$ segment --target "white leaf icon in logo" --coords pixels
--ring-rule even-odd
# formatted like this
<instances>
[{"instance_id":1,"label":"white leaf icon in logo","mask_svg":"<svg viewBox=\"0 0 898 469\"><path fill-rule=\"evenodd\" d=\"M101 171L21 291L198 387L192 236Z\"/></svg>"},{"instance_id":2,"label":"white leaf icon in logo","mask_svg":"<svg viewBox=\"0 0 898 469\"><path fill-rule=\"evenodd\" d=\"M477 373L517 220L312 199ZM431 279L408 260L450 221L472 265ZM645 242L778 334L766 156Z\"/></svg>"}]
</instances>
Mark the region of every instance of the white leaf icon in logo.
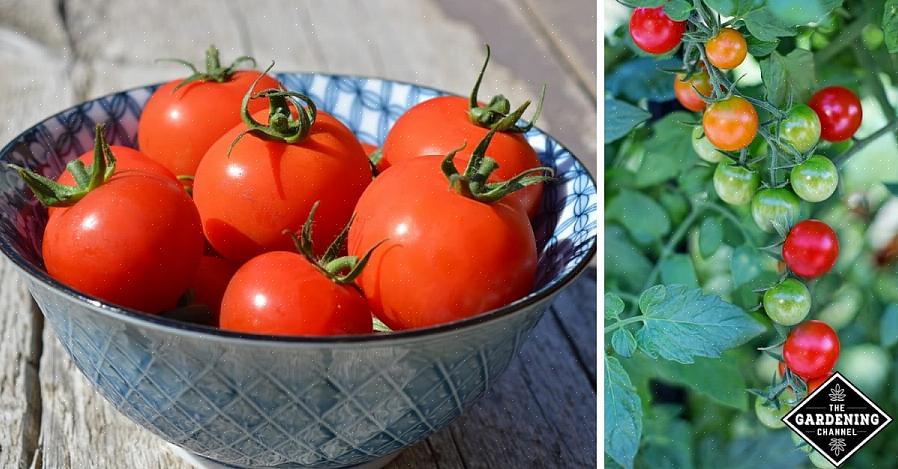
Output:
<instances>
[{"instance_id":1,"label":"white leaf icon in logo","mask_svg":"<svg viewBox=\"0 0 898 469\"><path fill-rule=\"evenodd\" d=\"M846 397L845 390L841 387L839 383L836 383L834 387L830 390L829 397L831 402L840 402L844 401L845 397Z\"/></svg>"},{"instance_id":2,"label":"white leaf icon in logo","mask_svg":"<svg viewBox=\"0 0 898 469\"><path fill-rule=\"evenodd\" d=\"M845 451L846 445L844 438L832 438L829 444L831 451L837 456L839 456L841 452Z\"/></svg>"}]
</instances>

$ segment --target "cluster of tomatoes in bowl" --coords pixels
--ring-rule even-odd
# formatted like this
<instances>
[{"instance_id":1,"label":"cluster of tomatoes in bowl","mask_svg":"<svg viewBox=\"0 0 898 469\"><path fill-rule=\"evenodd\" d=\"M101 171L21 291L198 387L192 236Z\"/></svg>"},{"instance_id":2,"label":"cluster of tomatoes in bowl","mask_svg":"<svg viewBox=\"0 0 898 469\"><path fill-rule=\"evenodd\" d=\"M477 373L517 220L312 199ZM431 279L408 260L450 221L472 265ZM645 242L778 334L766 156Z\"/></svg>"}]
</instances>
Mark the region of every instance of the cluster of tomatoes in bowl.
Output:
<instances>
[{"instance_id":1,"label":"cluster of tomatoes in bowl","mask_svg":"<svg viewBox=\"0 0 898 469\"><path fill-rule=\"evenodd\" d=\"M792 328L783 345L781 376L799 377L807 392L814 390L830 375L839 355L839 339L831 327L820 321L805 321L811 308L811 296L805 283L826 274L835 265L839 251L838 239L834 231L822 221L812 219L799 221L802 201L816 203L826 200L836 192L839 180L838 168L828 157L814 152L820 141L842 142L851 138L860 126L862 118L861 104L857 96L845 87L832 86L821 89L805 104L797 104L783 112L768 105L763 108L775 116L771 124L759 124L758 112L750 99L735 93L735 86L721 90L723 96L715 100L713 73L724 73L741 65L748 53L747 41L739 31L730 27L712 28L711 36L698 44L701 60L692 66L692 72L679 74L674 80L675 95L682 106L694 112L702 112L702 125L695 127L692 137L694 150L706 162L717 165L712 178L715 191L723 202L737 207L749 204L753 220L765 232L780 232L783 236L781 256L787 269L779 283L765 290L762 301L763 308L774 323ZM670 53L680 45L688 28L687 23L672 20L659 8L636 8L631 18L630 32L635 45L650 54ZM772 169L759 164L768 159L769 145L776 145L782 159L772 170L791 169L782 180L773 176L762 185L761 171ZM778 418L762 419L767 425L783 427ZM759 415L771 408L758 399ZM766 139L758 134L767 131ZM787 406L779 410L784 414Z\"/></svg>"},{"instance_id":2,"label":"cluster of tomatoes in bowl","mask_svg":"<svg viewBox=\"0 0 898 469\"><path fill-rule=\"evenodd\" d=\"M542 185L553 177L523 136L539 115L539 107L529 123L522 124L529 101L514 109L501 94L484 104L476 98L489 53L470 97L442 96L418 104L399 117L381 149L365 148L344 124L319 109L309 97L286 89L271 75L237 67L251 58L242 57L224 68L215 47L208 48L205 72L186 62L193 74L160 86L146 103L138 123L138 149L106 144L103 125L97 126L94 148L67 165L67 171L54 180L15 166L38 200L48 207L48 220L43 234L42 255L47 272L60 282L109 303L147 313L183 317L232 331L276 335L340 335L372 333L377 323L387 330L421 328L459 320L509 304L531 292L536 277L537 249L530 218L536 214L542 198Z\"/></svg>"}]
</instances>

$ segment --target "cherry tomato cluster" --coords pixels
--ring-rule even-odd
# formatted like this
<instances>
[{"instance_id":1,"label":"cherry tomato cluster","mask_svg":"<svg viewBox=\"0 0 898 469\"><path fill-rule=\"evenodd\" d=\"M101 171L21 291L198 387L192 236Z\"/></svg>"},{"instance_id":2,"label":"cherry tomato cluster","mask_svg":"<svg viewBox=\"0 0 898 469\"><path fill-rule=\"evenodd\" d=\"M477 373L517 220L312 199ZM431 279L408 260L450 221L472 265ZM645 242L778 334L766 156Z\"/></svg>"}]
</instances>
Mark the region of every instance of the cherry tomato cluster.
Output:
<instances>
[{"instance_id":1,"label":"cherry tomato cluster","mask_svg":"<svg viewBox=\"0 0 898 469\"><path fill-rule=\"evenodd\" d=\"M811 295L805 283L826 274L835 265L839 251L838 238L831 228L819 220L799 220L802 201L816 203L828 199L837 189L839 178L836 166L828 157L814 153L820 140L839 142L851 138L861 125L862 113L858 97L846 88L834 86L818 90L806 104L799 103L784 111L740 94L734 85L720 78L743 62L748 52L746 38L737 30L710 20L694 31L692 23L672 21L661 8L635 8L630 21L630 34L636 46L652 55L674 52L689 31L684 70L674 78L674 93L681 105L690 111L702 113L702 125L693 131L691 144L701 159L716 166L712 179L716 194L725 203L738 206L749 204L752 217L762 231L784 235L781 254L787 270L781 281L764 292L761 305L774 323L792 328L784 342L781 376L799 377L809 391L815 390L830 375L839 353L839 340L832 328L823 322L806 319L811 309ZM796 401L793 389L781 386L774 402L758 398L755 410L763 424L776 428L784 426L780 419ZM786 156L793 164L771 168L759 166L771 151ZM760 124L756 105L761 105L776 118L772 122ZM775 170L791 167L787 178L777 178ZM771 169L770 180L762 181L763 169ZM699 60L689 59L697 47Z\"/></svg>"},{"instance_id":2,"label":"cherry tomato cluster","mask_svg":"<svg viewBox=\"0 0 898 469\"><path fill-rule=\"evenodd\" d=\"M399 118L380 150L361 144L344 124L316 107L311 98L286 89L271 75L237 67L255 61L245 56L224 68L215 47L209 48L203 73L190 64L192 75L164 84L149 98L138 123L138 149L107 145L103 125L97 126L94 149L72 162L55 181L18 166L16 170L50 213L43 237L43 260L49 274L68 286L108 302L147 313L177 316L180 310L201 306L209 312L204 322L232 331L279 335L335 335L372 333L375 317L393 330L425 327L455 321L501 307L528 294L535 284L537 251L530 219L540 207L543 186L552 176L523 136L539 115L543 96L530 123L520 124L530 101L514 109L501 94L484 105L477 97L490 49L470 97L437 97L413 107Z\"/></svg>"}]
</instances>

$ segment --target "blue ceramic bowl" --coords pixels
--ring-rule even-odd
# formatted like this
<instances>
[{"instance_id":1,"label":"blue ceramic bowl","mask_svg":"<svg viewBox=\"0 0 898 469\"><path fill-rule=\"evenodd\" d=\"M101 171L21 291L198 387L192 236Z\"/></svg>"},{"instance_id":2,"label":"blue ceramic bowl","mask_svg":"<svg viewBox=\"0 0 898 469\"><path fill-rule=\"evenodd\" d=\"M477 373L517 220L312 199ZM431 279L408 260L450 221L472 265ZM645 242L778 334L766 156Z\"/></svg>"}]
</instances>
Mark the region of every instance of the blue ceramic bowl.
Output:
<instances>
[{"instance_id":1,"label":"blue ceramic bowl","mask_svg":"<svg viewBox=\"0 0 898 469\"><path fill-rule=\"evenodd\" d=\"M544 164L555 168L559 181L547 187L540 213L534 223L540 247L538 285L532 294L500 309L461 321L432 328L382 335L318 338L257 336L220 331L139 313L107 304L73 290L48 277L42 266L40 246L47 213L12 171L0 168L0 250L21 270L30 291L75 364L101 394L130 419L164 439L203 458L236 467L337 468L381 461L447 425L488 389L506 367L555 295L586 267L596 250L597 194L595 183L581 163L550 136L534 128L526 136ZM110 143L135 146L138 117L154 85L113 94L72 107L25 131L0 151L0 159L37 170L48 177L57 177L68 161L92 147L94 124L105 121ZM411 105L445 93L416 85L363 77L297 73L278 74L285 87L310 95L318 106L343 121L363 141L380 145L393 122Z\"/></svg>"}]
</instances>

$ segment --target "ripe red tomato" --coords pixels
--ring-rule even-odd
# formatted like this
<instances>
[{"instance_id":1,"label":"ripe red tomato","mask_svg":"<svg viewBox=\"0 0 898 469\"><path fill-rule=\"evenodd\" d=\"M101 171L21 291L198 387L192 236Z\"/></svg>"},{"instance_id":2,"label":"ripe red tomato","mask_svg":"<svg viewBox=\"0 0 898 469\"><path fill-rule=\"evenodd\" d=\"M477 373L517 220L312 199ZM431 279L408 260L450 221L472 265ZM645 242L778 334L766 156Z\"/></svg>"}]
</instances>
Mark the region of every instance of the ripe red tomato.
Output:
<instances>
[{"instance_id":1,"label":"ripe red tomato","mask_svg":"<svg viewBox=\"0 0 898 469\"><path fill-rule=\"evenodd\" d=\"M705 97L709 97L712 92L712 85L707 71L701 71L693 74L688 80L683 80L685 74L678 74L674 81L674 90L676 98L685 108L694 112L699 112L705 109L706 105L699 94Z\"/></svg>"},{"instance_id":2,"label":"ripe red tomato","mask_svg":"<svg viewBox=\"0 0 898 469\"><path fill-rule=\"evenodd\" d=\"M349 231L348 248L351 255L360 256L377 243L387 239L372 255L358 281L375 314L387 325L395 330L425 327L463 319L507 304L528 294L535 280L537 252L533 232L526 214L518 204L504 199L491 203L485 203L463 196L451 189L441 169L441 158L421 157L393 166L374 181L363 194L356 208L356 219Z\"/></svg>"},{"instance_id":3,"label":"ripe red tomato","mask_svg":"<svg viewBox=\"0 0 898 469\"><path fill-rule=\"evenodd\" d=\"M190 287L193 294L191 304L207 306L215 319L213 323L217 324L223 296L229 282L239 267L219 257L204 255L201 259Z\"/></svg>"},{"instance_id":4,"label":"ripe red tomato","mask_svg":"<svg viewBox=\"0 0 898 469\"><path fill-rule=\"evenodd\" d=\"M714 37L707 42L705 47L708 59L713 66L723 70L728 70L738 67L744 60L747 54L748 50L747 42L742 34L735 30L730 28L724 28Z\"/></svg>"},{"instance_id":5,"label":"ripe red tomato","mask_svg":"<svg viewBox=\"0 0 898 469\"><path fill-rule=\"evenodd\" d=\"M680 43L686 28L686 22L672 21L663 10L663 6L653 8L636 8L631 16L629 26L630 34L635 44L644 51L653 54L664 54L676 48Z\"/></svg>"},{"instance_id":6,"label":"ripe red tomato","mask_svg":"<svg viewBox=\"0 0 898 469\"><path fill-rule=\"evenodd\" d=\"M243 70L226 73L218 65L219 69L206 71L221 78L221 83L211 77L187 83L176 90L183 80L177 79L162 85L148 100L139 119L138 130L138 141L140 150L164 166L177 176L193 176L201 160L211 145L226 132L241 122L240 111L243 97L260 72ZM280 82L265 74L256 86L256 90L280 87ZM252 100L249 105L251 113L268 108L264 100ZM218 62L216 49L214 61Z\"/></svg>"},{"instance_id":7,"label":"ripe red tomato","mask_svg":"<svg viewBox=\"0 0 898 469\"><path fill-rule=\"evenodd\" d=\"M758 128L758 116L754 107L745 98L733 96L727 99L709 105L703 116L703 127L708 140L717 148L727 151L736 151L748 146L755 138Z\"/></svg>"},{"instance_id":8,"label":"ripe red tomato","mask_svg":"<svg viewBox=\"0 0 898 469\"><path fill-rule=\"evenodd\" d=\"M310 335L319 336L372 333L373 329L371 312L364 298L354 286L333 281L303 256L295 252L277 251L263 254L247 262L234 275L225 292L221 308L220 325L222 329L248 333L279 335Z\"/></svg>"},{"instance_id":9,"label":"ripe red tomato","mask_svg":"<svg viewBox=\"0 0 898 469\"><path fill-rule=\"evenodd\" d=\"M821 377L813 379L807 381L807 393L810 394L818 388L828 379L829 379L832 374L831 372L826 374Z\"/></svg>"},{"instance_id":10,"label":"ripe red tomato","mask_svg":"<svg viewBox=\"0 0 898 469\"><path fill-rule=\"evenodd\" d=\"M783 350L783 357L789 369L806 381L824 376L832 370L838 358L840 346L838 337L831 327L821 321L811 320L800 324L791 330L785 342Z\"/></svg>"},{"instance_id":11,"label":"ripe red tomato","mask_svg":"<svg viewBox=\"0 0 898 469\"><path fill-rule=\"evenodd\" d=\"M431 99L412 107L399 118L389 132L384 142L382 159L388 167L397 165L401 162L422 156L445 155L463 143L469 143L466 148L458 152L456 159L467 162L477 142L483 140L489 130L471 122L469 115L469 99L456 96L446 96ZM521 133L498 132L494 135L487 154L498 162L499 167L492 175L491 181L508 180L526 170L539 167L540 163L536 153ZM542 184L536 184L510 195L525 207L530 218L535 216L539 208L542 195Z\"/></svg>"},{"instance_id":12,"label":"ripe red tomato","mask_svg":"<svg viewBox=\"0 0 898 469\"><path fill-rule=\"evenodd\" d=\"M812 219L799 222L791 229L784 242L782 252L783 259L790 270L801 277L808 279L816 278L825 274L833 267L837 260L839 252L839 244L837 235L828 225L821 221Z\"/></svg>"},{"instance_id":13,"label":"ripe red tomato","mask_svg":"<svg viewBox=\"0 0 898 469\"><path fill-rule=\"evenodd\" d=\"M115 172L110 179L91 191L72 206L58 208L47 224L43 239L43 258L49 274L70 287L112 303L150 313L157 313L175 306L178 299L188 287L198 266L204 247L204 243L198 215L190 198L177 182L168 177L137 171Z\"/></svg>"},{"instance_id":14,"label":"ripe red tomato","mask_svg":"<svg viewBox=\"0 0 898 469\"><path fill-rule=\"evenodd\" d=\"M818 115L821 125L821 137L825 140L833 142L843 141L851 138L861 125L863 115L860 100L851 90L838 86L832 86L821 89L814 94L808 104Z\"/></svg>"},{"instance_id":15,"label":"ripe red tomato","mask_svg":"<svg viewBox=\"0 0 898 469\"><path fill-rule=\"evenodd\" d=\"M315 201L321 201L321 208L314 232L315 246L326 247L333 241L351 217L356 201L372 178L369 162L356 138L347 127L326 113L318 111L313 124L305 137L295 143L285 143L248 134L241 138L228 156L228 148L239 134L248 128L244 123L233 128L212 145L197 170L193 188L194 200L201 216L206 237L217 253L234 262L241 262L267 251L291 249L291 240L281 232L285 229L295 231L302 226ZM253 115L260 122L268 123L268 111Z\"/></svg>"}]
</instances>

